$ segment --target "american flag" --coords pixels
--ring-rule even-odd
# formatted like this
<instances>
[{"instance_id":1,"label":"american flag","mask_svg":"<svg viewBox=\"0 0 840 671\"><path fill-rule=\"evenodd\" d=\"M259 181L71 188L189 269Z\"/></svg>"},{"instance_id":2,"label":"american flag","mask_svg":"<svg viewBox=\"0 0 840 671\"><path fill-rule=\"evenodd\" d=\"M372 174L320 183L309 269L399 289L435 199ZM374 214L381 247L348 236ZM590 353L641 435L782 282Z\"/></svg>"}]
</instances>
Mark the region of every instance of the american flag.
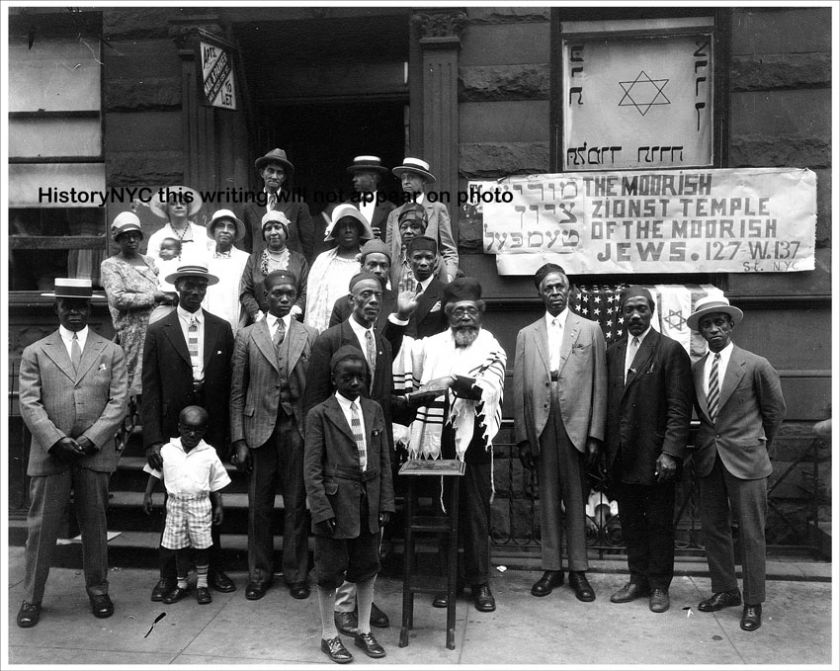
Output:
<instances>
[{"instance_id":1,"label":"american flag","mask_svg":"<svg viewBox=\"0 0 840 671\"><path fill-rule=\"evenodd\" d=\"M627 284L610 285L592 284L575 285L570 293L570 306L571 310L590 320L597 321L601 327L608 345L621 339L624 334L624 319L620 312L620 294Z\"/></svg>"}]
</instances>

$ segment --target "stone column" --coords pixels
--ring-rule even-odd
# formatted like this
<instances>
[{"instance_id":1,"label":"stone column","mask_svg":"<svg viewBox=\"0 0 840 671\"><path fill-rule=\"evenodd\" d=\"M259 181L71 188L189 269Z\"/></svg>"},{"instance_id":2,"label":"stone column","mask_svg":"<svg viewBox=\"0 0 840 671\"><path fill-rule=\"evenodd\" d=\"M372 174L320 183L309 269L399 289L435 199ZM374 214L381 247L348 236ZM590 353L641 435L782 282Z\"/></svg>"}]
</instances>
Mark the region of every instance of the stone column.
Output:
<instances>
[{"instance_id":1,"label":"stone column","mask_svg":"<svg viewBox=\"0 0 840 671\"><path fill-rule=\"evenodd\" d=\"M435 188L438 192L450 194L451 200L447 205L453 222L453 233L457 240L457 228L458 208L457 204L459 147L458 88L458 54L460 47L460 35L467 20L466 12L456 9L435 10L431 8L413 15L412 21L418 31L422 58L423 77L422 85L423 133L422 158L429 163L438 180Z\"/></svg>"}]
</instances>

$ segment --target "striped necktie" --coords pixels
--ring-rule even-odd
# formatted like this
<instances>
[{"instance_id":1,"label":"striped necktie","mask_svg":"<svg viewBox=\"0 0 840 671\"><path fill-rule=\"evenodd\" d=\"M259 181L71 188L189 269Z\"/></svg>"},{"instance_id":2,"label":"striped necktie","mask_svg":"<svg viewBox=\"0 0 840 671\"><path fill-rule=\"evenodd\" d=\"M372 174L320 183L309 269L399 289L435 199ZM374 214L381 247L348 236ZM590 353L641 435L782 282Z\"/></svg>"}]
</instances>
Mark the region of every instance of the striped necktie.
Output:
<instances>
[{"instance_id":1,"label":"striped necktie","mask_svg":"<svg viewBox=\"0 0 840 671\"><path fill-rule=\"evenodd\" d=\"M351 412L351 428L358 449L360 466L361 470L365 471L367 467L367 455L365 439L359 406L357 402L353 401L350 406Z\"/></svg>"},{"instance_id":2,"label":"striped necktie","mask_svg":"<svg viewBox=\"0 0 840 671\"><path fill-rule=\"evenodd\" d=\"M628 351L626 355L625 374L624 378L626 383L627 378L628 374L632 367L632 363L638 350L640 342L638 337L634 336L628 346Z\"/></svg>"},{"instance_id":3,"label":"striped necktie","mask_svg":"<svg viewBox=\"0 0 840 671\"><path fill-rule=\"evenodd\" d=\"M71 345L71 362L73 366L74 372L78 372L78 370L81 360L81 350L78 339L77 333L74 332L73 335Z\"/></svg>"},{"instance_id":4,"label":"striped necktie","mask_svg":"<svg viewBox=\"0 0 840 671\"><path fill-rule=\"evenodd\" d=\"M719 381L719 370L720 354L717 352L714 356L710 373L708 395L707 399L708 403L709 415L713 422L716 420L719 410L719 398L720 394Z\"/></svg>"},{"instance_id":5,"label":"striped necktie","mask_svg":"<svg viewBox=\"0 0 840 671\"><path fill-rule=\"evenodd\" d=\"M372 329L368 329L365 331L366 351L366 356L370 370L370 389L373 390L373 381L375 373L377 352L376 351L376 347L372 331Z\"/></svg>"},{"instance_id":6,"label":"striped necktie","mask_svg":"<svg viewBox=\"0 0 840 671\"><path fill-rule=\"evenodd\" d=\"M195 316L191 316L188 328L188 348L193 370L194 379L199 366L200 358L199 346L198 321Z\"/></svg>"}]
</instances>

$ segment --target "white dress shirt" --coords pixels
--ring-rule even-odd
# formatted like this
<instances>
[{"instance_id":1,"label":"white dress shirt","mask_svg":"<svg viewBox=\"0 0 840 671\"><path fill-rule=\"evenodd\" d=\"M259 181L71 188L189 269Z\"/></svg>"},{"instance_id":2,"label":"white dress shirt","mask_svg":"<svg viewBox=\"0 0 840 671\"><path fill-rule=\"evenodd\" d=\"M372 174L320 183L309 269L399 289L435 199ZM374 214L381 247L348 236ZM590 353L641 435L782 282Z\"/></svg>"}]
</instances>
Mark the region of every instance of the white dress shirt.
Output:
<instances>
[{"instance_id":1,"label":"white dress shirt","mask_svg":"<svg viewBox=\"0 0 840 671\"><path fill-rule=\"evenodd\" d=\"M361 350L371 369L375 367L375 361L372 362L368 360L368 353L366 336L366 332L370 331L375 347L376 345L376 340L374 328L366 328L357 321L353 315L348 320L360 344Z\"/></svg>"},{"instance_id":2,"label":"white dress shirt","mask_svg":"<svg viewBox=\"0 0 840 671\"><path fill-rule=\"evenodd\" d=\"M203 440L188 452L184 450L180 437L174 437L160 449L163 463L162 471L151 468L148 464L144 465L143 471L163 480L167 493L183 496L198 496L220 490L232 481L214 448Z\"/></svg>"},{"instance_id":3,"label":"white dress shirt","mask_svg":"<svg viewBox=\"0 0 840 671\"><path fill-rule=\"evenodd\" d=\"M203 352L204 354L204 319L202 310L199 308L194 314L184 310L180 305L176 308L185 342L189 351L189 327L192 319L196 318L198 329L197 333L198 359L191 359L193 366L193 379L196 381L202 381L204 377Z\"/></svg>"},{"instance_id":4,"label":"white dress shirt","mask_svg":"<svg viewBox=\"0 0 840 671\"><path fill-rule=\"evenodd\" d=\"M69 358L72 360L72 355L71 351L74 332L78 341L81 352L83 352L88 334L88 327L86 326L77 333L65 328L64 326L59 326L59 332L66 349Z\"/></svg>"},{"instance_id":5,"label":"white dress shirt","mask_svg":"<svg viewBox=\"0 0 840 671\"><path fill-rule=\"evenodd\" d=\"M280 318L268 313L266 317L269 327L270 336L273 343L278 326L278 321L283 321L284 325L284 339L288 335L291 319L291 312L284 317Z\"/></svg>"},{"instance_id":6,"label":"white dress shirt","mask_svg":"<svg viewBox=\"0 0 840 671\"><path fill-rule=\"evenodd\" d=\"M377 191L360 194L360 199L358 203L358 208L369 224L372 224L372 219L377 202Z\"/></svg>"},{"instance_id":7,"label":"white dress shirt","mask_svg":"<svg viewBox=\"0 0 840 671\"><path fill-rule=\"evenodd\" d=\"M548 348L550 360L550 371L558 371L560 367L560 353L562 346L563 331L569 311L568 306L555 317L548 312L545 313L546 325L548 337Z\"/></svg>"},{"instance_id":8,"label":"white dress shirt","mask_svg":"<svg viewBox=\"0 0 840 671\"><path fill-rule=\"evenodd\" d=\"M640 336L634 336L628 332L628 338L624 364L625 378L625 383L627 378L627 374L631 367L635 356L652 327L650 325ZM638 338L638 344L635 348L631 345L634 338Z\"/></svg>"}]
</instances>

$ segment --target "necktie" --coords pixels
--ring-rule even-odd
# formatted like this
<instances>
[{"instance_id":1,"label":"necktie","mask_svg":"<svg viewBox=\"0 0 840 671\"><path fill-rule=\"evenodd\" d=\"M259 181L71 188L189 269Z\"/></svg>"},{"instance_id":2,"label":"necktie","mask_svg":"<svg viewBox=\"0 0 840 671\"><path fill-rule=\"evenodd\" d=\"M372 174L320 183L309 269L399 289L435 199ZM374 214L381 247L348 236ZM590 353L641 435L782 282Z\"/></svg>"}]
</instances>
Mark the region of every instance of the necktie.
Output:
<instances>
[{"instance_id":1,"label":"necktie","mask_svg":"<svg viewBox=\"0 0 840 671\"><path fill-rule=\"evenodd\" d=\"M282 318L278 318L276 321L276 327L273 339L273 341L275 348L279 352L280 345L283 343L285 336L285 326L284 322Z\"/></svg>"},{"instance_id":2,"label":"necktie","mask_svg":"<svg viewBox=\"0 0 840 671\"><path fill-rule=\"evenodd\" d=\"M352 401L351 406L351 428L358 449L360 466L362 471L366 471L367 461L365 438L362 428L361 416L359 407L356 401Z\"/></svg>"},{"instance_id":3,"label":"necktie","mask_svg":"<svg viewBox=\"0 0 840 671\"><path fill-rule=\"evenodd\" d=\"M192 315L188 328L188 347L193 369L194 378L195 378L195 374L198 369L199 359L200 355L198 343L198 320Z\"/></svg>"},{"instance_id":4,"label":"necktie","mask_svg":"<svg viewBox=\"0 0 840 671\"><path fill-rule=\"evenodd\" d=\"M275 207L277 200L276 194L272 193L269 193L267 201L267 212L270 212L275 209Z\"/></svg>"},{"instance_id":5,"label":"necktie","mask_svg":"<svg viewBox=\"0 0 840 671\"><path fill-rule=\"evenodd\" d=\"M366 356L369 364L371 380L370 381L370 388L373 389L373 380L375 372L377 351L372 331L373 330L369 329L365 331L366 349Z\"/></svg>"},{"instance_id":6,"label":"necktie","mask_svg":"<svg viewBox=\"0 0 840 671\"><path fill-rule=\"evenodd\" d=\"M562 347L562 329L559 318L556 317L551 320L551 332L549 344L550 348L550 366L552 371L558 371L560 367L560 351Z\"/></svg>"},{"instance_id":7,"label":"necktie","mask_svg":"<svg viewBox=\"0 0 840 671\"><path fill-rule=\"evenodd\" d=\"M716 420L719 409L719 397L720 393L719 384L719 368L720 354L716 353L713 359L709 380L708 401L709 414L712 421Z\"/></svg>"},{"instance_id":8,"label":"necktie","mask_svg":"<svg viewBox=\"0 0 840 671\"><path fill-rule=\"evenodd\" d=\"M639 338L634 336L628 346L628 349L626 357L625 372L625 383L630 370L637 351L639 346Z\"/></svg>"},{"instance_id":9,"label":"necktie","mask_svg":"<svg viewBox=\"0 0 840 671\"><path fill-rule=\"evenodd\" d=\"M74 372L78 372L79 367L81 359L81 349L79 343L77 334L74 332L72 339L71 346L71 362L73 366Z\"/></svg>"}]
</instances>

